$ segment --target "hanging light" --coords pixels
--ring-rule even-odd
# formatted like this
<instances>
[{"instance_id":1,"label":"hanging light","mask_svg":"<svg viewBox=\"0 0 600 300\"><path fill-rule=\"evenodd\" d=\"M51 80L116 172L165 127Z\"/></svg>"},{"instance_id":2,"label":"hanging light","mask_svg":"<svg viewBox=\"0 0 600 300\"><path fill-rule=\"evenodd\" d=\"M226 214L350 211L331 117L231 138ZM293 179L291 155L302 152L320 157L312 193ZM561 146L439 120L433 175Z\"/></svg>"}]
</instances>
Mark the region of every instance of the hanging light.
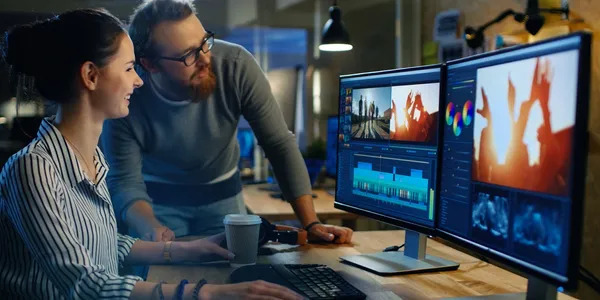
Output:
<instances>
[{"instance_id":1,"label":"hanging light","mask_svg":"<svg viewBox=\"0 0 600 300\"><path fill-rule=\"evenodd\" d=\"M349 35L341 19L341 10L336 6L337 1L334 1L333 6L329 7L330 18L323 27L321 44L319 46L320 51L350 51L353 47L350 43Z\"/></svg>"}]
</instances>

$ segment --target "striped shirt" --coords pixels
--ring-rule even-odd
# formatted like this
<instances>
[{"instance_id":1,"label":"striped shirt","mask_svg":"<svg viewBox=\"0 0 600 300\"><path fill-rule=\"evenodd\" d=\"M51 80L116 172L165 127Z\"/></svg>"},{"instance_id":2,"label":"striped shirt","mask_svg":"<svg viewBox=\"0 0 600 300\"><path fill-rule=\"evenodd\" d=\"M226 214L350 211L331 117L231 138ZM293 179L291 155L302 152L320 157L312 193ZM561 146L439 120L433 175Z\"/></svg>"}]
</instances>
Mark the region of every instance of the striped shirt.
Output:
<instances>
[{"instance_id":1,"label":"striped shirt","mask_svg":"<svg viewBox=\"0 0 600 300\"><path fill-rule=\"evenodd\" d=\"M87 179L75 155L58 129L52 125L52 119L44 119L34 140L8 160L0 175L0 298L19 299L89 299L108 298L127 299L139 277L118 275L118 268L130 251L135 239L117 233L115 216L105 180L108 168L100 149L96 148L95 164L97 184Z\"/></svg>"}]
</instances>

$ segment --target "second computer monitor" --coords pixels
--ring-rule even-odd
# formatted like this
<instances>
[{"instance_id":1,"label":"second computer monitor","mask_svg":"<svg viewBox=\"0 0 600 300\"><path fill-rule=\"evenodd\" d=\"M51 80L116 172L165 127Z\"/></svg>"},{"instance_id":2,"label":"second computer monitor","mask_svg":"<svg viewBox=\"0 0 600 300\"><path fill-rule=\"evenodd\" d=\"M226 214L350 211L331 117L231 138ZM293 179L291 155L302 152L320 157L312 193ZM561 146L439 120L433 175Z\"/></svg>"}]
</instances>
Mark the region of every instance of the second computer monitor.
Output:
<instances>
[{"instance_id":1,"label":"second computer monitor","mask_svg":"<svg viewBox=\"0 0 600 300\"><path fill-rule=\"evenodd\" d=\"M433 231L435 216L435 203L437 169L438 137L440 114L440 85L441 71L440 66L428 66L424 67L342 76L340 78L340 102L339 119L337 184L336 193L336 207L356 212L386 222L421 232Z\"/></svg>"},{"instance_id":2,"label":"second computer monitor","mask_svg":"<svg viewBox=\"0 0 600 300\"><path fill-rule=\"evenodd\" d=\"M586 138L588 106L590 36L585 33L448 63L444 123L438 230L443 236L542 279L559 285L572 286L575 282L580 248L583 193L587 139Z\"/></svg>"}]
</instances>

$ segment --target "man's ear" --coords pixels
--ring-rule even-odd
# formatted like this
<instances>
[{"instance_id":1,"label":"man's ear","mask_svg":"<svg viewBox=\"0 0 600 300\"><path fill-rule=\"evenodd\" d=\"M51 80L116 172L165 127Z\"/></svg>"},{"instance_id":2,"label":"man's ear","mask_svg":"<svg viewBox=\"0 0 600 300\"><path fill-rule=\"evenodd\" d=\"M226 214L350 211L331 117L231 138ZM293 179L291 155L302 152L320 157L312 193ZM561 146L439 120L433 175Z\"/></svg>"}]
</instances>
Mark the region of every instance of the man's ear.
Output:
<instances>
[{"instance_id":1,"label":"man's ear","mask_svg":"<svg viewBox=\"0 0 600 300\"><path fill-rule=\"evenodd\" d=\"M159 71L157 67L152 60L143 57L141 58L140 59L140 63L144 68L146 70L151 73L155 73Z\"/></svg>"},{"instance_id":2,"label":"man's ear","mask_svg":"<svg viewBox=\"0 0 600 300\"><path fill-rule=\"evenodd\" d=\"M98 84L100 72L99 68L91 61L87 61L82 64L80 71L80 76L82 80L83 86L91 90L95 90Z\"/></svg>"}]
</instances>

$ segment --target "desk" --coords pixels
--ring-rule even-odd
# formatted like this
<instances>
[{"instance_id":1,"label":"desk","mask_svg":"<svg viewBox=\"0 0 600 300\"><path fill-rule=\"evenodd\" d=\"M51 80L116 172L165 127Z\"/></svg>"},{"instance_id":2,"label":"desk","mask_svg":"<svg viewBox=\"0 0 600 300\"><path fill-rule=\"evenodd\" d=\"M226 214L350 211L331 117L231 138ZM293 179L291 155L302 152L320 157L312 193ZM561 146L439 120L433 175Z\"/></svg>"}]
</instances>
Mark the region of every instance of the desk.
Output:
<instances>
[{"instance_id":1,"label":"desk","mask_svg":"<svg viewBox=\"0 0 600 300\"><path fill-rule=\"evenodd\" d=\"M276 245L268 246L276 249L278 253L267 256L259 256L259 263L316 263L325 264L337 271L348 281L368 295L368 299L420 299L484 295L521 292L526 290L527 283L526 279L437 242L429 239L427 249L428 253L461 263L459 270L445 272L416 274L382 277L339 262L338 256L351 255L379 251L389 245L402 243L404 239L404 231L363 231L353 233L354 246L346 245L333 245L311 244L300 247L287 245ZM170 283L176 283L185 278L193 282L205 278L211 283L225 283L229 274L232 270L227 263L218 263L213 265L191 266L151 266L149 270L148 281L154 281L165 280ZM566 295L560 293L558 299L574 299Z\"/></svg>"},{"instance_id":2,"label":"desk","mask_svg":"<svg viewBox=\"0 0 600 300\"><path fill-rule=\"evenodd\" d=\"M270 196L271 192L264 190L267 185L245 185L242 190L245 203L250 212L263 217L272 222L287 220L295 220L296 217L290 204L282 199L277 199ZM315 210L319 218L324 222L329 219L340 219L347 222L356 220L358 216L354 214L334 208L334 197L325 190L321 189L316 189L312 192L318 196L313 199ZM355 228L352 224L348 224L351 228Z\"/></svg>"}]
</instances>

